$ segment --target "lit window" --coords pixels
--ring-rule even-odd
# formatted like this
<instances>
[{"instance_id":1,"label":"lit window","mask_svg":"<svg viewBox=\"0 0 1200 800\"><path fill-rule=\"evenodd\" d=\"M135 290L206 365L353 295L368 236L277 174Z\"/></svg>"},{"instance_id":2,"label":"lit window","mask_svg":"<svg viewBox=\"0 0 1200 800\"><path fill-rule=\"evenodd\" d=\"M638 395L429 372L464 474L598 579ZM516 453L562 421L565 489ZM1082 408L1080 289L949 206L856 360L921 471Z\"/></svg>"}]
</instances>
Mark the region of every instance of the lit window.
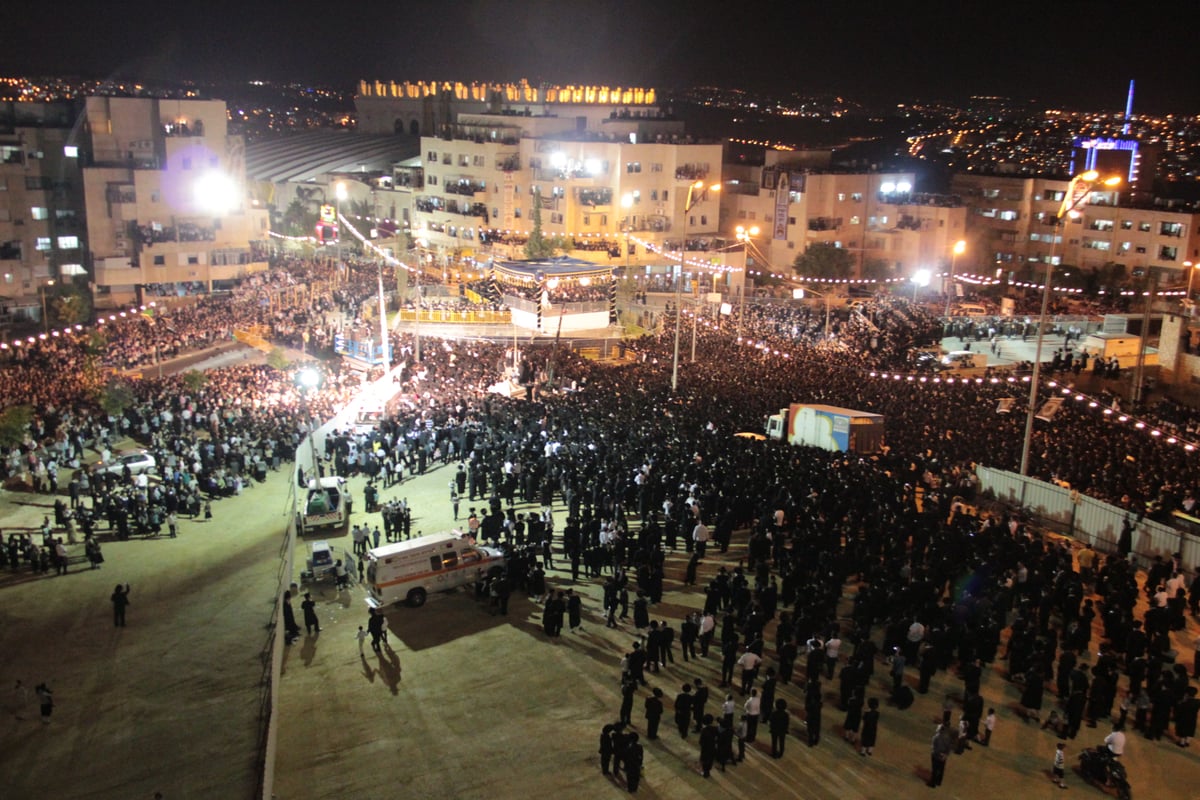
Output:
<instances>
[{"instance_id":1,"label":"lit window","mask_svg":"<svg viewBox=\"0 0 1200 800\"><path fill-rule=\"evenodd\" d=\"M48 210L44 207L31 207L31 214L33 220L43 220L48 219Z\"/></svg>"},{"instance_id":2,"label":"lit window","mask_svg":"<svg viewBox=\"0 0 1200 800\"><path fill-rule=\"evenodd\" d=\"M78 158L78 146L65 145L64 148L64 156L68 158Z\"/></svg>"},{"instance_id":3,"label":"lit window","mask_svg":"<svg viewBox=\"0 0 1200 800\"><path fill-rule=\"evenodd\" d=\"M71 235L59 236L57 239L57 245L59 249L75 249L79 247L79 241L77 236Z\"/></svg>"},{"instance_id":4,"label":"lit window","mask_svg":"<svg viewBox=\"0 0 1200 800\"><path fill-rule=\"evenodd\" d=\"M37 237L36 244L36 250L41 251L49 251L51 248L51 241L50 237Z\"/></svg>"}]
</instances>

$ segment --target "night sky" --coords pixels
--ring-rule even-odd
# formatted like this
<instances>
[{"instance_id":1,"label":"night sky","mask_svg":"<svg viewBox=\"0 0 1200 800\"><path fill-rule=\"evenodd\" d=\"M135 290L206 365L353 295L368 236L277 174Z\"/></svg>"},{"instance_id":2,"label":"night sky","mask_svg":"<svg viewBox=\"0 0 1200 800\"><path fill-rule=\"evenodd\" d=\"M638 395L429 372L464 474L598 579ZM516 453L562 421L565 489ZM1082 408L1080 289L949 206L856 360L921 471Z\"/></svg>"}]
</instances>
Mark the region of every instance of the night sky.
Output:
<instances>
[{"instance_id":1,"label":"night sky","mask_svg":"<svg viewBox=\"0 0 1200 800\"><path fill-rule=\"evenodd\" d=\"M176 4L129 0L117 4L69 1L25 4L8 19L0 55L0 75L66 75L212 81L267 79L352 86L359 78L405 80L517 80L679 88L702 84L812 94L831 93L870 103L961 99L973 94L996 94L1072 108L1106 110L1122 108L1129 78L1138 80L1137 110L1200 114L1200 48L1192 21L1195 2L1002 2L995 0L868 2L840 0L752 3L664 0L624 1L397 0L391 3L254 0Z\"/></svg>"}]
</instances>

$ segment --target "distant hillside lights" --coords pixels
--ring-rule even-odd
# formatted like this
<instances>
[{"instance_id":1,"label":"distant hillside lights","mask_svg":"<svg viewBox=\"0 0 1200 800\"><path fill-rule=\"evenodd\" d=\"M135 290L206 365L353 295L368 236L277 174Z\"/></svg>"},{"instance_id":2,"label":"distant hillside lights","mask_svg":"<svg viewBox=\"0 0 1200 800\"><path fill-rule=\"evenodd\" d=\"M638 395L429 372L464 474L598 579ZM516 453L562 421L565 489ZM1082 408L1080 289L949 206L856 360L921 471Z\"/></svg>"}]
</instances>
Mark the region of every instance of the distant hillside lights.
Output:
<instances>
[{"instance_id":1,"label":"distant hillside lights","mask_svg":"<svg viewBox=\"0 0 1200 800\"><path fill-rule=\"evenodd\" d=\"M515 84L509 83L407 82L360 81L359 94L365 97L416 99L450 93L455 99L486 102L498 93L508 102L524 103L610 105L655 105L657 101L656 90L632 87L586 86L531 86L526 80Z\"/></svg>"}]
</instances>

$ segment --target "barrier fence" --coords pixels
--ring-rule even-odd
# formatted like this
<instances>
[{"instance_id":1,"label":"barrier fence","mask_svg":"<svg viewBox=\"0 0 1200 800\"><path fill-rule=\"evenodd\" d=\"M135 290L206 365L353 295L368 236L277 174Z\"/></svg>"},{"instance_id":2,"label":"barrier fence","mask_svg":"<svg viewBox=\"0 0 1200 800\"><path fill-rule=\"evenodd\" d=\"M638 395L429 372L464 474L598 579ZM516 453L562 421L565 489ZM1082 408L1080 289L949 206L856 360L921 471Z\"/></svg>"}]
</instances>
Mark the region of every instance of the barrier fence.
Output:
<instances>
[{"instance_id":1,"label":"barrier fence","mask_svg":"<svg viewBox=\"0 0 1200 800\"><path fill-rule=\"evenodd\" d=\"M981 491L990 491L998 501L1023 508L1039 520L1079 541L1084 541L1101 551L1115 552L1122 529L1127 519L1133 527L1132 552L1143 567L1152 561L1156 555L1166 557L1180 551L1184 565L1200 566L1200 538L1178 528L1140 516L1135 512L1105 503L1068 488L1006 471L981 466L976 469Z\"/></svg>"}]
</instances>

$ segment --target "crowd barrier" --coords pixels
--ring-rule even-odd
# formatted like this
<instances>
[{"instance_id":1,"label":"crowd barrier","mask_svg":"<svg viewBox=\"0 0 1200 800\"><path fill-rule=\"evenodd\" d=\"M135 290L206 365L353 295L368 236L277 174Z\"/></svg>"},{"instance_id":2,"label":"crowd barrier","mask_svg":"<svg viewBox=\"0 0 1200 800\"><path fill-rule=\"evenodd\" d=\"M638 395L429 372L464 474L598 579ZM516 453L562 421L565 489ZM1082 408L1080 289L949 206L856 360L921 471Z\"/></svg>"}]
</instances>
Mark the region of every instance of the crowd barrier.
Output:
<instances>
[{"instance_id":1,"label":"crowd barrier","mask_svg":"<svg viewBox=\"0 0 1200 800\"><path fill-rule=\"evenodd\" d=\"M1184 565L1191 567L1200 566L1200 538L1177 528L1143 517L1132 511L1105 503L1068 488L1006 471L980 466L976 471L980 484L980 490L990 492L997 500L1024 509L1041 521L1079 541L1085 541L1101 552L1116 552L1118 540L1126 519L1133 525L1132 552L1140 565L1145 566L1157 556L1169 557L1172 553L1181 552Z\"/></svg>"}]
</instances>

